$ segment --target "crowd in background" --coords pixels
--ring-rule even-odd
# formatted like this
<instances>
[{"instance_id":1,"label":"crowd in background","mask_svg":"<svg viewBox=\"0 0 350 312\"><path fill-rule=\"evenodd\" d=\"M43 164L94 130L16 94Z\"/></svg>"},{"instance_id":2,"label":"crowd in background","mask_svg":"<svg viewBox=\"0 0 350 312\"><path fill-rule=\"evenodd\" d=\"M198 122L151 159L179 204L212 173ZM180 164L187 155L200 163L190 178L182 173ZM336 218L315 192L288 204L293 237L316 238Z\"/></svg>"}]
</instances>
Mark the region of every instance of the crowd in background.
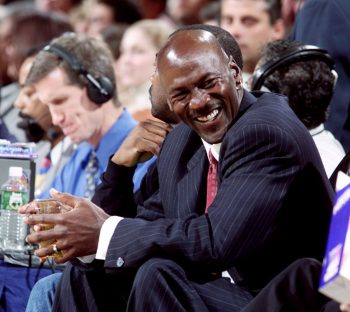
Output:
<instances>
[{"instance_id":1,"label":"crowd in background","mask_svg":"<svg viewBox=\"0 0 350 312\"><path fill-rule=\"evenodd\" d=\"M48 192L51 187L80 196L84 196L83 174L90 160L92 150L98 157L98 174L106 170L109 156L117 149L126 136L136 124L154 116L150 95L152 83L157 79L155 72L155 57L170 35L180 26L202 24L219 26L228 31L237 41L242 54L241 66L244 89L266 90L285 95L289 100L289 105L311 134L319 152L328 178L334 174L338 165L350 149L350 94L349 90L350 80L350 37L347 31L350 27L350 5L344 0L153 0L0 0L0 138L15 142L36 142L38 151L36 183L36 197L41 198L49 196ZM71 112L72 116L86 116L84 125L76 128L74 133L66 126L58 109L42 102L37 93L35 80L26 80L36 57L52 40L67 32L73 32L86 35L102 42L111 56L116 85L117 101L112 97L110 104L101 106L101 119L82 105ZM275 61L291 49L301 49L303 45L314 45L325 51L332 61L316 58L297 60L296 64L288 63L272 72L258 89L254 89L254 80L259 70L271 60ZM122 117L131 119L121 126L126 132L111 146L111 132ZM90 132L88 124L101 124L112 115L111 126L97 137ZM138 186L145 171L155 159L151 159L144 167L138 167L133 181ZM75 185L67 184L69 175L80 176ZM25 294L26 302L30 289ZM84 197L91 198L92 193ZM97 178L95 184L100 182Z\"/></svg>"}]
</instances>

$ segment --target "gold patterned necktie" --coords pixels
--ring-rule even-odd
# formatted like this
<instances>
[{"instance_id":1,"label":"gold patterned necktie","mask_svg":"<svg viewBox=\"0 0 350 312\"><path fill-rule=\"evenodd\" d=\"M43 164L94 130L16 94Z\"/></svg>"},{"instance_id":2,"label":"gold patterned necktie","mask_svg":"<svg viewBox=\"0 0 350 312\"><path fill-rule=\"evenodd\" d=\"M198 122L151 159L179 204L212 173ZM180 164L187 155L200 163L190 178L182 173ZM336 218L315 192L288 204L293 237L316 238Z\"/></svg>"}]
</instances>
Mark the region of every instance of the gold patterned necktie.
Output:
<instances>
[{"instance_id":1,"label":"gold patterned necktie","mask_svg":"<svg viewBox=\"0 0 350 312\"><path fill-rule=\"evenodd\" d=\"M91 199L93 195L94 195L98 177L98 160L96 156L96 154L94 150L92 150L90 154L88 162L86 168L86 183L84 197Z\"/></svg>"}]
</instances>

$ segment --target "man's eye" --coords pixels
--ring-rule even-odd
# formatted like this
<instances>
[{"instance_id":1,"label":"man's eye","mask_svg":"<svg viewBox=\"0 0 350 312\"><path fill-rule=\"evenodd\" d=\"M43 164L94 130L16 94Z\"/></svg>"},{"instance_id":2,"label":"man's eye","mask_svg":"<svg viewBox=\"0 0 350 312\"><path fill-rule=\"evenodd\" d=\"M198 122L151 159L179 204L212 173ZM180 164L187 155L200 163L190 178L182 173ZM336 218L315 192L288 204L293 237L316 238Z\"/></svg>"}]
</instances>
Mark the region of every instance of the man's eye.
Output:
<instances>
[{"instance_id":1,"label":"man's eye","mask_svg":"<svg viewBox=\"0 0 350 312\"><path fill-rule=\"evenodd\" d=\"M174 105L178 104L183 105L186 103L187 95L188 94L181 93L183 94L179 94L172 97L171 101Z\"/></svg>"},{"instance_id":2,"label":"man's eye","mask_svg":"<svg viewBox=\"0 0 350 312\"><path fill-rule=\"evenodd\" d=\"M55 105L60 105L64 103L66 99L64 98L59 98L52 100L52 104Z\"/></svg>"},{"instance_id":3,"label":"man's eye","mask_svg":"<svg viewBox=\"0 0 350 312\"><path fill-rule=\"evenodd\" d=\"M187 95L185 93L181 93L176 95L172 98L176 101L181 101L185 99Z\"/></svg>"},{"instance_id":4,"label":"man's eye","mask_svg":"<svg viewBox=\"0 0 350 312\"><path fill-rule=\"evenodd\" d=\"M217 82L217 79L209 79L211 80L206 80L204 83L204 87L208 89L209 88L211 88L215 86Z\"/></svg>"},{"instance_id":5,"label":"man's eye","mask_svg":"<svg viewBox=\"0 0 350 312\"><path fill-rule=\"evenodd\" d=\"M243 24L247 26L252 26L258 23L258 20L256 18L250 17L245 17L242 21Z\"/></svg>"}]
</instances>

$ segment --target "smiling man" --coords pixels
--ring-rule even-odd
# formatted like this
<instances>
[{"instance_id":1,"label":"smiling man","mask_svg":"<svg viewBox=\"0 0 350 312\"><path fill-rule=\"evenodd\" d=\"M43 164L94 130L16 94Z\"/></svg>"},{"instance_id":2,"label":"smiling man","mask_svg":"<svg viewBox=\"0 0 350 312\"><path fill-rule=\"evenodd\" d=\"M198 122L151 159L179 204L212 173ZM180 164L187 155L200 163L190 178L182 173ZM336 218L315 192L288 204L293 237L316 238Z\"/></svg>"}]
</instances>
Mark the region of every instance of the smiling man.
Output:
<instances>
[{"instance_id":1,"label":"smiling man","mask_svg":"<svg viewBox=\"0 0 350 312\"><path fill-rule=\"evenodd\" d=\"M155 182L147 173L144 183L157 186L148 197L139 202L137 218L111 217L91 202L66 194L52 192L52 197L75 209L58 216L52 215L31 216L24 219L28 224L47 223L55 224L55 231L37 232L28 236L27 240L32 243L55 238L63 256L54 260L60 263L82 256L94 254L95 261L89 265L78 263L66 270L56 293L53 311L107 311L112 310L127 311L239 311L278 273L294 260L304 256L322 259L331 209L331 189L315 146L309 133L293 113L284 97L271 93L253 95L243 89L240 69L231 56L225 53L213 34L203 30L180 30L173 34L158 54L157 71L162 90L165 94L170 108L182 122L168 134L163 144L156 163L157 177ZM49 247L37 250L37 255L46 256L54 250ZM22 214L35 211L35 203L21 208ZM121 148L114 156L115 164L122 166L118 161L124 152ZM117 201L114 209L122 209L126 201ZM82 289L82 283L90 288Z\"/></svg>"}]
</instances>

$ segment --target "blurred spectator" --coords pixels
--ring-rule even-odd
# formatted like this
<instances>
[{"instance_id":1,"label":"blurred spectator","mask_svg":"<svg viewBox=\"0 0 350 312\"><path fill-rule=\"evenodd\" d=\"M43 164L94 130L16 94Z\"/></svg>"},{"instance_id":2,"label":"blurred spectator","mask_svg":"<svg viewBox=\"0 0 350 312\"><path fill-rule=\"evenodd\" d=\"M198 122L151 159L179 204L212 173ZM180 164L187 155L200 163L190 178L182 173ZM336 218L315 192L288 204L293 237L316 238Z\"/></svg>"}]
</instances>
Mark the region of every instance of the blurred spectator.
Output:
<instances>
[{"instance_id":1,"label":"blurred spectator","mask_svg":"<svg viewBox=\"0 0 350 312\"><path fill-rule=\"evenodd\" d=\"M169 16L166 12L167 2L167 0L136 0L137 5L142 15L143 19L156 19L161 20L168 23L170 26L175 27L175 23L174 22Z\"/></svg>"},{"instance_id":2,"label":"blurred spectator","mask_svg":"<svg viewBox=\"0 0 350 312\"><path fill-rule=\"evenodd\" d=\"M286 28L286 34L288 34L293 26L294 24L295 19L298 12L301 8L304 2L304 0L281 0L281 4L282 6L281 10L282 16L283 21Z\"/></svg>"},{"instance_id":3,"label":"blurred spectator","mask_svg":"<svg viewBox=\"0 0 350 312\"><path fill-rule=\"evenodd\" d=\"M284 24L281 15L281 5L280 0L222 0L221 5L221 27L230 32L238 42L242 52L244 64L243 67L243 81L247 83L258 61L261 50L267 43L274 40L283 38L285 31ZM247 84L244 86L249 88Z\"/></svg>"},{"instance_id":4,"label":"blurred spectator","mask_svg":"<svg viewBox=\"0 0 350 312\"><path fill-rule=\"evenodd\" d=\"M101 36L104 41L106 42L112 53L113 59L116 60L119 58L120 54L120 47L121 41L126 29L127 29L128 25L126 24L116 23L118 24L113 24L109 26L101 32Z\"/></svg>"},{"instance_id":5,"label":"blurred spectator","mask_svg":"<svg viewBox=\"0 0 350 312\"><path fill-rule=\"evenodd\" d=\"M0 81L1 85L0 102L0 117L11 133L16 137L17 141L24 142L26 141L25 135L23 131L17 128L15 121L18 115L18 109L14 108L13 104L19 92L19 88L17 83L14 78L9 75L8 70L9 59L8 58L7 49L9 45L13 26L17 15L22 14L22 12L26 12L29 8L25 5L21 5L17 4L5 6L7 7L3 12L2 18L0 20Z\"/></svg>"},{"instance_id":6,"label":"blurred spectator","mask_svg":"<svg viewBox=\"0 0 350 312\"><path fill-rule=\"evenodd\" d=\"M53 11L68 14L72 11L71 10L78 6L82 1L83 0L35 0L36 7L41 11L46 12Z\"/></svg>"},{"instance_id":7,"label":"blurred spectator","mask_svg":"<svg viewBox=\"0 0 350 312\"><path fill-rule=\"evenodd\" d=\"M183 25L196 24L201 22L200 19L199 14L201 7L202 7L212 2L216 2L216 0L167 0L167 12L169 15L177 25Z\"/></svg>"},{"instance_id":8,"label":"blurred spectator","mask_svg":"<svg viewBox=\"0 0 350 312\"><path fill-rule=\"evenodd\" d=\"M73 9L69 14L69 19L73 27L75 32L80 33L85 33L87 32L88 24L88 17L91 11L91 7L95 2L95 0L84 0L81 4Z\"/></svg>"},{"instance_id":9,"label":"blurred spectator","mask_svg":"<svg viewBox=\"0 0 350 312\"><path fill-rule=\"evenodd\" d=\"M220 2L213 2L203 6L200 10L199 15L201 23L206 24L217 26L219 26L220 18Z\"/></svg>"},{"instance_id":10,"label":"blurred spectator","mask_svg":"<svg viewBox=\"0 0 350 312\"><path fill-rule=\"evenodd\" d=\"M324 54L309 51L308 56L305 56L307 50L299 42L283 40L278 40L270 43L264 48L253 78L253 85L257 80L259 76L263 79L261 83L272 92L283 94L288 97L290 106L298 117L308 129L313 138L320 155L328 177L330 177L337 166L345 155L344 149L338 140L335 139L332 133L324 129L324 123L328 116L328 110L336 81L331 68L329 57ZM270 68L275 68L270 73ZM304 57L301 56L304 50ZM319 55L325 55L323 58Z\"/></svg>"},{"instance_id":11,"label":"blurred spectator","mask_svg":"<svg viewBox=\"0 0 350 312\"><path fill-rule=\"evenodd\" d=\"M348 31L350 28L350 0L307 0L305 3L296 18L295 25L290 38L308 44L316 45L327 50L334 59L336 66L336 70L339 76L330 107L330 114L325 124L326 129L330 130L342 144L347 152L350 148L350 94L349 90L350 82L350 37Z\"/></svg>"},{"instance_id":12,"label":"blurred spectator","mask_svg":"<svg viewBox=\"0 0 350 312\"><path fill-rule=\"evenodd\" d=\"M20 10L18 9L6 18L7 26L6 45L4 50L7 60L7 74L13 81L17 81L19 68L27 54L33 48L45 44L55 37L66 31L71 31L72 28L66 17L58 13L50 12L42 12L32 9ZM14 83L8 86L8 88L12 87L16 92L12 91L11 100L2 101L2 109L3 119L10 131L17 137L18 141L24 142L28 140L23 130L17 127L19 110L13 106L14 101L18 94L18 83Z\"/></svg>"},{"instance_id":13,"label":"blurred spectator","mask_svg":"<svg viewBox=\"0 0 350 312\"><path fill-rule=\"evenodd\" d=\"M87 20L86 31L89 35L96 36L109 26L115 23L122 23L131 24L141 19L142 18L141 14L135 4L129 0L120 0L116 1L110 0L97 0L92 2L87 15Z\"/></svg>"},{"instance_id":14,"label":"blurred spectator","mask_svg":"<svg viewBox=\"0 0 350 312\"><path fill-rule=\"evenodd\" d=\"M9 39L12 23L11 19L7 14L6 10L5 9L0 17L0 86L4 86L12 82L12 79L8 76L7 71L7 62L8 64L6 53L4 52L9 40Z\"/></svg>"},{"instance_id":15,"label":"blurred spectator","mask_svg":"<svg viewBox=\"0 0 350 312\"><path fill-rule=\"evenodd\" d=\"M15 0L0 0L0 5L6 5L12 3L17 1Z\"/></svg>"},{"instance_id":16,"label":"blurred spectator","mask_svg":"<svg viewBox=\"0 0 350 312\"><path fill-rule=\"evenodd\" d=\"M121 53L117 65L117 81L119 82L120 88L118 93L121 101L133 115L136 119L140 120L151 116L150 111L151 105L148 92L150 85L150 79L154 71L154 63L156 54L166 40L173 29L167 24L161 21L155 20L142 20L131 25L125 32L121 42Z\"/></svg>"},{"instance_id":17,"label":"blurred spectator","mask_svg":"<svg viewBox=\"0 0 350 312\"><path fill-rule=\"evenodd\" d=\"M122 93L124 89L121 82L118 79L119 75L118 74L118 60L120 56L120 47L122 38L128 26L129 25L125 24L118 23L109 26L101 32L101 36L102 38L107 44L111 51L113 58L113 69L114 67L117 83L117 91L118 93Z\"/></svg>"},{"instance_id":18,"label":"blurred spectator","mask_svg":"<svg viewBox=\"0 0 350 312\"><path fill-rule=\"evenodd\" d=\"M34 47L48 43L53 38L67 31L74 31L66 16L53 12L39 12L35 11L16 15L13 19L13 24L7 45L6 50L5 50L8 57L8 73L12 78L17 80L19 68L28 52Z\"/></svg>"},{"instance_id":19,"label":"blurred spectator","mask_svg":"<svg viewBox=\"0 0 350 312\"><path fill-rule=\"evenodd\" d=\"M30 1L19 1L13 3L2 6L0 4L0 85L3 86L9 84L14 81L7 75L7 56L5 52L5 48L9 42L9 38L13 22L12 20L16 13L21 13L30 9L34 10L34 4Z\"/></svg>"},{"instance_id":20,"label":"blurred spectator","mask_svg":"<svg viewBox=\"0 0 350 312\"><path fill-rule=\"evenodd\" d=\"M136 3L142 15L143 19L156 19L158 18L165 13L167 0L136 0Z\"/></svg>"}]
</instances>

